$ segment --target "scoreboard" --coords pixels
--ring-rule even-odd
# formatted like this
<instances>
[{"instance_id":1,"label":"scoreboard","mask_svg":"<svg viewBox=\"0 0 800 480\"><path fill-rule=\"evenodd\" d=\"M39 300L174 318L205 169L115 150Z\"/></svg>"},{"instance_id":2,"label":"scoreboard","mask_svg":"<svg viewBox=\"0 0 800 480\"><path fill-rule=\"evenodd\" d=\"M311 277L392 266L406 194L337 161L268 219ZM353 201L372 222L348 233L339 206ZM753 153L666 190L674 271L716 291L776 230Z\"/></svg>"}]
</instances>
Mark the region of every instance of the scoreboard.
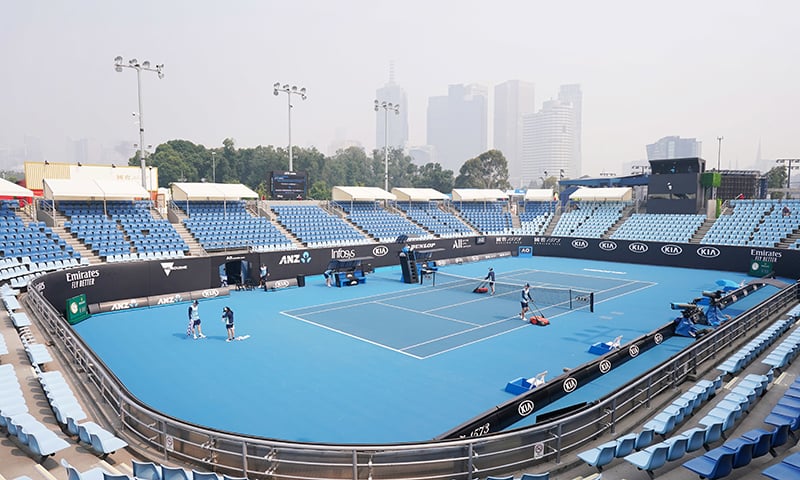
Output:
<instances>
[{"instance_id":1,"label":"scoreboard","mask_svg":"<svg viewBox=\"0 0 800 480\"><path fill-rule=\"evenodd\" d=\"M283 200L295 200L300 199L305 200L307 197L307 176L306 172L272 171L270 178L270 195L272 199Z\"/></svg>"}]
</instances>

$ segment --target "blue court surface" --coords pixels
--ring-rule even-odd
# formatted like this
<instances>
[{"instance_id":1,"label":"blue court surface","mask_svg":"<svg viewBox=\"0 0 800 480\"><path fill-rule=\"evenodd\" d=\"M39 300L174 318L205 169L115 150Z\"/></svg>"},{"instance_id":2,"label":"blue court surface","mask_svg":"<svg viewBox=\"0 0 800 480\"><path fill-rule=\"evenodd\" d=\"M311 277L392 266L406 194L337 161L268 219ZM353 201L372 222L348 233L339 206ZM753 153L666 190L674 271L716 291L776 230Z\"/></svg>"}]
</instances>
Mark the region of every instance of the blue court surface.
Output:
<instances>
[{"instance_id":1,"label":"blue court surface","mask_svg":"<svg viewBox=\"0 0 800 480\"><path fill-rule=\"evenodd\" d=\"M705 291L717 289L716 280L752 280L743 273L719 272L555 258L504 258L441 268L445 272L481 279L491 265L497 273L497 281L595 291L595 311L536 304L551 323L548 327L534 326L519 320L519 292L499 289L495 296L472 293L478 282L411 285L401 283L399 267L383 268L368 276L366 284L346 288L326 287L321 276L306 278L306 287L267 292L260 290L241 292L199 303L205 339L194 340L186 335L188 303L96 315L74 327L136 397L165 414L221 430L286 440L328 443L397 443L428 440L514 397L504 391L507 381L548 371L547 380L597 357L587 351L592 343L609 341L621 335L623 344L666 323L681 313L670 309L670 302L689 302ZM595 399L668 358L692 340L676 337L550 406L548 410ZM224 305L234 309L237 335L251 335L247 340L227 343L221 313ZM723 311L733 316L776 291L775 287L766 287Z\"/></svg>"}]
</instances>

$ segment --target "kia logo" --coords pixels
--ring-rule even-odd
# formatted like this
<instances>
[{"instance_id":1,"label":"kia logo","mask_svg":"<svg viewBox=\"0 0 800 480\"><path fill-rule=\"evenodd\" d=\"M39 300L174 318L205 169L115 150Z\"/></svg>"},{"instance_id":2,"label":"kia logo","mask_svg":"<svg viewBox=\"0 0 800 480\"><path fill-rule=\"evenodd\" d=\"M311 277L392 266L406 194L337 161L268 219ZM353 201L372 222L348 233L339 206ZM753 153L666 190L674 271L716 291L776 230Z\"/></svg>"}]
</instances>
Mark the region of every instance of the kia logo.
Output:
<instances>
[{"instance_id":1,"label":"kia logo","mask_svg":"<svg viewBox=\"0 0 800 480\"><path fill-rule=\"evenodd\" d=\"M612 365L610 361L606 359L606 360L601 361L599 365L599 369L602 374L608 373L612 368Z\"/></svg>"},{"instance_id":2,"label":"kia logo","mask_svg":"<svg viewBox=\"0 0 800 480\"><path fill-rule=\"evenodd\" d=\"M385 256L389 251L388 247L387 247L383 245L380 245L373 248L372 252L374 256L379 257Z\"/></svg>"},{"instance_id":3,"label":"kia logo","mask_svg":"<svg viewBox=\"0 0 800 480\"><path fill-rule=\"evenodd\" d=\"M636 345L631 345L633 346L629 347L629 354L631 358L638 356L638 355L640 352L639 347Z\"/></svg>"},{"instance_id":4,"label":"kia logo","mask_svg":"<svg viewBox=\"0 0 800 480\"><path fill-rule=\"evenodd\" d=\"M647 252L649 248L646 244L639 242L634 242L636 243L631 243L628 248L631 252L639 254Z\"/></svg>"},{"instance_id":5,"label":"kia logo","mask_svg":"<svg viewBox=\"0 0 800 480\"><path fill-rule=\"evenodd\" d=\"M285 288L290 286L290 282L289 281L284 279L285 280L279 280L274 282L274 288Z\"/></svg>"},{"instance_id":6,"label":"kia logo","mask_svg":"<svg viewBox=\"0 0 800 480\"><path fill-rule=\"evenodd\" d=\"M524 417L528 415L534 411L534 402L530 400L525 400L518 405L518 411L519 415Z\"/></svg>"},{"instance_id":7,"label":"kia logo","mask_svg":"<svg viewBox=\"0 0 800 480\"><path fill-rule=\"evenodd\" d=\"M663 254L673 256L682 254L682 249L680 246L676 245L668 244L670 245L665 245L661 247L661 251Z\"/></svg>"},{"instance_id":8,"label":"kia logo","mask_svg":"<svg viewBox=\"0 0 800 480\"><path fill-rule=\"evenodd\" d=\"M611 241L603 241L598 244L599 248L605 251L612 251L616 249L617 248L617 244L615 242Z\"/></svg>"},{"instance_id":9,"label":"kia logo","mask_svg":"<svg viewBox=\"0 0 800 480\"><path fill-rule=\"evenodd\" d=\"M697 249L697 255L706 258L713 258L719 256L721 252L717 248L713 247L701 247Z\"/></svg>"},{"instance_id":10,"label":"kia logo","mask_svg":"<svg viewBox=\"0 0 800 480\"><path fill-rule=\"evenodd\" d=\"M578 381L574 378L572 377L568 377L568 378L564 380L563 386L563 390L568 393L572 392L576 389L578 385Z\"/></svg>"},{"instance_id":11,"label":"kia logo","mask_svg":"<svg viewBox=\"0 0 800 480\"><path fill-rule=\"evenodd\" d=\"M208 289L210 290L205 290L201 292L202 297L207 298L217 297L219 295L219 291L216 289Z\"/></svg>"},{"instance_id":12,"label":"kia logo","mask_svg":"<svg viewBox=\"0 0 800 480\"><path fill-rule=\"evenodd\" d=\"M586 240L582 239L576 239L574 240L573 240L571 244L572 244L573 248L580 249L584 249L588 247L588 243Z\"/></svg>"}]
</instances>

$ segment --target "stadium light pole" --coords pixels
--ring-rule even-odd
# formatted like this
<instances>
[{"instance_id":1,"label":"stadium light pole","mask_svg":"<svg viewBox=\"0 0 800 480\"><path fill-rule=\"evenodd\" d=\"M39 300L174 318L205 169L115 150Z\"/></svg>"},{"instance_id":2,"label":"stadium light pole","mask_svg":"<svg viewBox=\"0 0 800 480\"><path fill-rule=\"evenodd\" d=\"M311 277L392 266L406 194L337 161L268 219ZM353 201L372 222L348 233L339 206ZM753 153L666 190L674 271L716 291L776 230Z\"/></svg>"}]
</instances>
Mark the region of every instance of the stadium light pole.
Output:
<instances>
[{"instance_id":1,"label":"stadium light pole","mask_svg":"<svg viewBox=\"0 0 800 480\"><path fill-rule=\"evenodd\" d=\"M279 82L276 82L273 86L273 94L277 97L281 91L287 94L288 106L288 119L289 163L289 172L293 171L293 158L291 134L291 116L292 104L291 99L292 95L298 95L302 100L306 100L307 96L305 87L299 88L295 85L291 86L288 83L281 86Z\"/></svg>"},{"instance_id":2,"label":"stadium light pole","mask_svg":"<svg viewBox=\"0 0 800 480\"><path fill-rule=\"evenodd\" d=\"M215 171L215 158L216 152L214 151L211 152L212 158L212 182L215 183L216 183Z\"/></svg>"},{"instance_id":3,"label":"stadium light pole","mask_svg":"<svg viewBox=\"0 0 800 480\"><path fill-rule=\"evenodd\" d=\"M717 137L718 143L718 158L717 171L719 172L721 169L721 145L722 141L724 138L723 136L719 136Z\"/></svg>"},{"instance_id":4,"label":"stadium light pole","mask_svg":"<svg viewBox=\"0 0 800 480\"><path fill-rule=\"evenodd\" d=\"M114 60L115 70L121 73L123 68L130 68L135 70L137 74L138 108L139 133L140 139L139 158L140 156L142 184L145 189L147 188L146 163L144 152L144 128L142 99L141 76L141 71L149 71L157 73L159 79L164 78L163 68L164 64L158 64L152 67L149 61L140 62L134 58L129 60L127 64L123 64L123 56L118 56Z\"/></svg>"},{"instance_id":5,"label":"stadium light pole","mask_svg":"<svg viewBox=\"0 0 800 480\"><path fill-rule=\"evenodd\" d=\"M385 119L384 125L385 135L385 155L384 189L388 192L388 182L389 178L388 169L388 149L389 145L388 132L388 124L389 112L392 111L398 116L400 112L400 105L387 102L386 101L380 102L376 99L374 102L374 109L377 113L381 107L384 109Z\"/></svg>"}]
</instances>

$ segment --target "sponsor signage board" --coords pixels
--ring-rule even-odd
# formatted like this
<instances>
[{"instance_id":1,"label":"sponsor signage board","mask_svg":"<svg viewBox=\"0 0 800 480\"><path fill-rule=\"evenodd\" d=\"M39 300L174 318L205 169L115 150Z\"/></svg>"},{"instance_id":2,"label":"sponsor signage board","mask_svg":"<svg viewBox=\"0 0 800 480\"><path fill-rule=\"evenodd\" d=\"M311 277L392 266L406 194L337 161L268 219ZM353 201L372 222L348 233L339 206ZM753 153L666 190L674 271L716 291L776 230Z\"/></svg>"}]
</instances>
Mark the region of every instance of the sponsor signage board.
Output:
<instances>
[{"instance_id":1,"label":"sponsor signage board","mask_svg":"<svg viewBox=\"0 0 800 480\"><path fill-rule=\"evenodd\" d=\"M80 294L66 300L66 308L67 320L69 324L74 325L84 320L90 316L87 300L85 294Z\"/></svg>"}]
</instances>

